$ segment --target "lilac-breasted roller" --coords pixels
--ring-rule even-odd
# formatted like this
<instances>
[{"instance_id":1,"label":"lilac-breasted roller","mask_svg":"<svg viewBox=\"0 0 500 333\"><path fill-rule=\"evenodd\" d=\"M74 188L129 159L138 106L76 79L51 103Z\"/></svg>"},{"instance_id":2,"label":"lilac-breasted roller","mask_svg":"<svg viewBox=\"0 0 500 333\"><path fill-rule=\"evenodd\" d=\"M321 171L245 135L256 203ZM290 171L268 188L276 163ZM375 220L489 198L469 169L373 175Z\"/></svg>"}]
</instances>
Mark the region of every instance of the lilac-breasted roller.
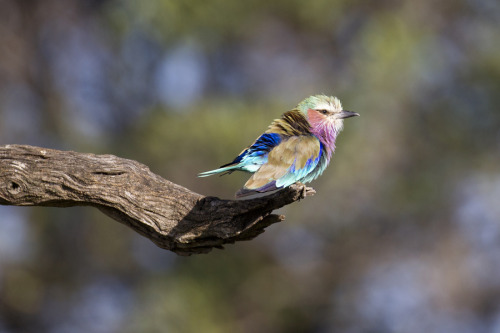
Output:
<instances>
[{"instance_id":1,"label":"lilac-breasted roller","mask_svg":"<svg viewBox=\"0 0 500 333\"><path fill-rule=\"evenodd\" d=\"M198 177L204 177L216 174L228 174L237 170L254 173L241 190L236 193L236 197L241 197L257 193L272 191L289 186L297 182L308 183L320 176L328 165L335 148L335 140L343 128L343 119L360 115L354 112L343 110L341 103L338 98L321 95L316 95L307 98L298 104L296 108L284 113L279 119L275 119L264 133L245 149L231 162L222 166L218 169L200 173Z\"/></svg>"}]
</instances>

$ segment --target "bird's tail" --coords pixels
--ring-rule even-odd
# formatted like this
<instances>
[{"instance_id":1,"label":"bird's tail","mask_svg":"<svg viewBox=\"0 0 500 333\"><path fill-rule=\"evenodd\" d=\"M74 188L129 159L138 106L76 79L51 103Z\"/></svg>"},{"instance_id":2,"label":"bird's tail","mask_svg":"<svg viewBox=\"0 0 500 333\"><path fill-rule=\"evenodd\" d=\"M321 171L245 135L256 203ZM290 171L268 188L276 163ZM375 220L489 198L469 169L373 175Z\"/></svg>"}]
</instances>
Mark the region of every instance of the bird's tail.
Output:
<instances>
[{"instance_id":1,"label":"bird's tail","mask_svg":"<svg viewBox=\"0 0 500 333\"><path fill-rule=\"evenodd\" d=\"M218 169L208 171L204 172L198 174L198 177L205 177L210 176L216 174L222 174L220 175L228 174L234 171L237 167L237 165L233 165L231 166L218 168Z\"/></svg>"}]
</instances>

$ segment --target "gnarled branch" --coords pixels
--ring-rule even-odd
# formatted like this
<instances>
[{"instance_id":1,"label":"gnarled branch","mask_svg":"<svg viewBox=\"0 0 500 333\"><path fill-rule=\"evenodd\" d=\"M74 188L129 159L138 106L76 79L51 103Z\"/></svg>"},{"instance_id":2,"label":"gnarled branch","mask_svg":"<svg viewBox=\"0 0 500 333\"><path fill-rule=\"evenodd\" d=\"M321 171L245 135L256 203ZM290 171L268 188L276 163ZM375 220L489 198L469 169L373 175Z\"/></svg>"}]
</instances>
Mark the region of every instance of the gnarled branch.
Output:
<instances>
[{"instance_id":1,"label":"gnarled branch","mask_svg":"<svg viewBox=\"0 0 500 333\"><path fill-rule=\"evenodd\" d=\"M0 145L0 204L5 205L30 206L55 206L59 207L80 206L94 206L110 217L130 227L162 248L184 255L209 252L214 246L220 248L224 244L242 240L249 240L262 233L267 226L283 220L284 216L271 214L273 210L315 193L313 189L300 185L294 185L264 197L245 200L223 200L215 197L203 196L171 182L151 172L148 167L138 162L109 155L99 155L56 150L24 145Z\"/></svg>"}]
</instances>

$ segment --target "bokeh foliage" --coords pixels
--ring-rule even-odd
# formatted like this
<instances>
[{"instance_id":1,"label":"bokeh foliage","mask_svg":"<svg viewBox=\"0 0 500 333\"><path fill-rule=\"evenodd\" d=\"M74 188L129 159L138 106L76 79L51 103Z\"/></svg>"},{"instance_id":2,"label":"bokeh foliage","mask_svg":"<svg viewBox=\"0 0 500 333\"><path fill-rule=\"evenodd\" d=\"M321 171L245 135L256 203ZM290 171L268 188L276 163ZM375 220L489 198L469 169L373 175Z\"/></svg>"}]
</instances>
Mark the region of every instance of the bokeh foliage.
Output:
<instances>
[{"instance_id":1,"label":"bokeh foliage","mask_svg":"<svg viewBox=\"0 0 500 333\"><path fill-rule=\"evenodd\" d=\"M14 143L116 155L142 161L157 173L196 192L230 198L248 176L240 174L199 179L195 175L228 162L265 129L269 122L310 94L324 93L338 95L346 109L361 113L361 117L347 120L330 168L313 185L319 194L282 210L288 218L253 241L229 246L206 255L184 258L166 252L91 208L34 208L0 207L0 332L498 332L500 325L500 213L498 202L500 198L500 94L500 4L487 0L429 1L294 1L54 0L2 0L0 6L0 138L3 144Z\"/></svg>"}]
</instances>

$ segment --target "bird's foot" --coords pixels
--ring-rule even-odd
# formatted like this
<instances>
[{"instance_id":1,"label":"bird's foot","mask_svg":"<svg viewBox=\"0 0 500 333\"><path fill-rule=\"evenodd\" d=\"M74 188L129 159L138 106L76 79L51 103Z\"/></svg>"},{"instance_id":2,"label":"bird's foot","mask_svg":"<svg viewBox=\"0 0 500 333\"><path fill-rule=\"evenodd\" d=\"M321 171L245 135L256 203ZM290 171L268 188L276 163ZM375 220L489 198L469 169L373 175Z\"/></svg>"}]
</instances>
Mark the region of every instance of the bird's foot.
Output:
<instances>
[{"instance_id":1,"label":"bird's foot","mask_svg":"<svg viewBox=\"0 0 500 333\"><path fill-rule=\"evenodd\" d=\"M303 199L307 196L311 196L315 194L317 192L312 188L307 186L300 182L298 182L295 184L301 187L301 192L299 200Z\"/></svg>"}]
</instances>

